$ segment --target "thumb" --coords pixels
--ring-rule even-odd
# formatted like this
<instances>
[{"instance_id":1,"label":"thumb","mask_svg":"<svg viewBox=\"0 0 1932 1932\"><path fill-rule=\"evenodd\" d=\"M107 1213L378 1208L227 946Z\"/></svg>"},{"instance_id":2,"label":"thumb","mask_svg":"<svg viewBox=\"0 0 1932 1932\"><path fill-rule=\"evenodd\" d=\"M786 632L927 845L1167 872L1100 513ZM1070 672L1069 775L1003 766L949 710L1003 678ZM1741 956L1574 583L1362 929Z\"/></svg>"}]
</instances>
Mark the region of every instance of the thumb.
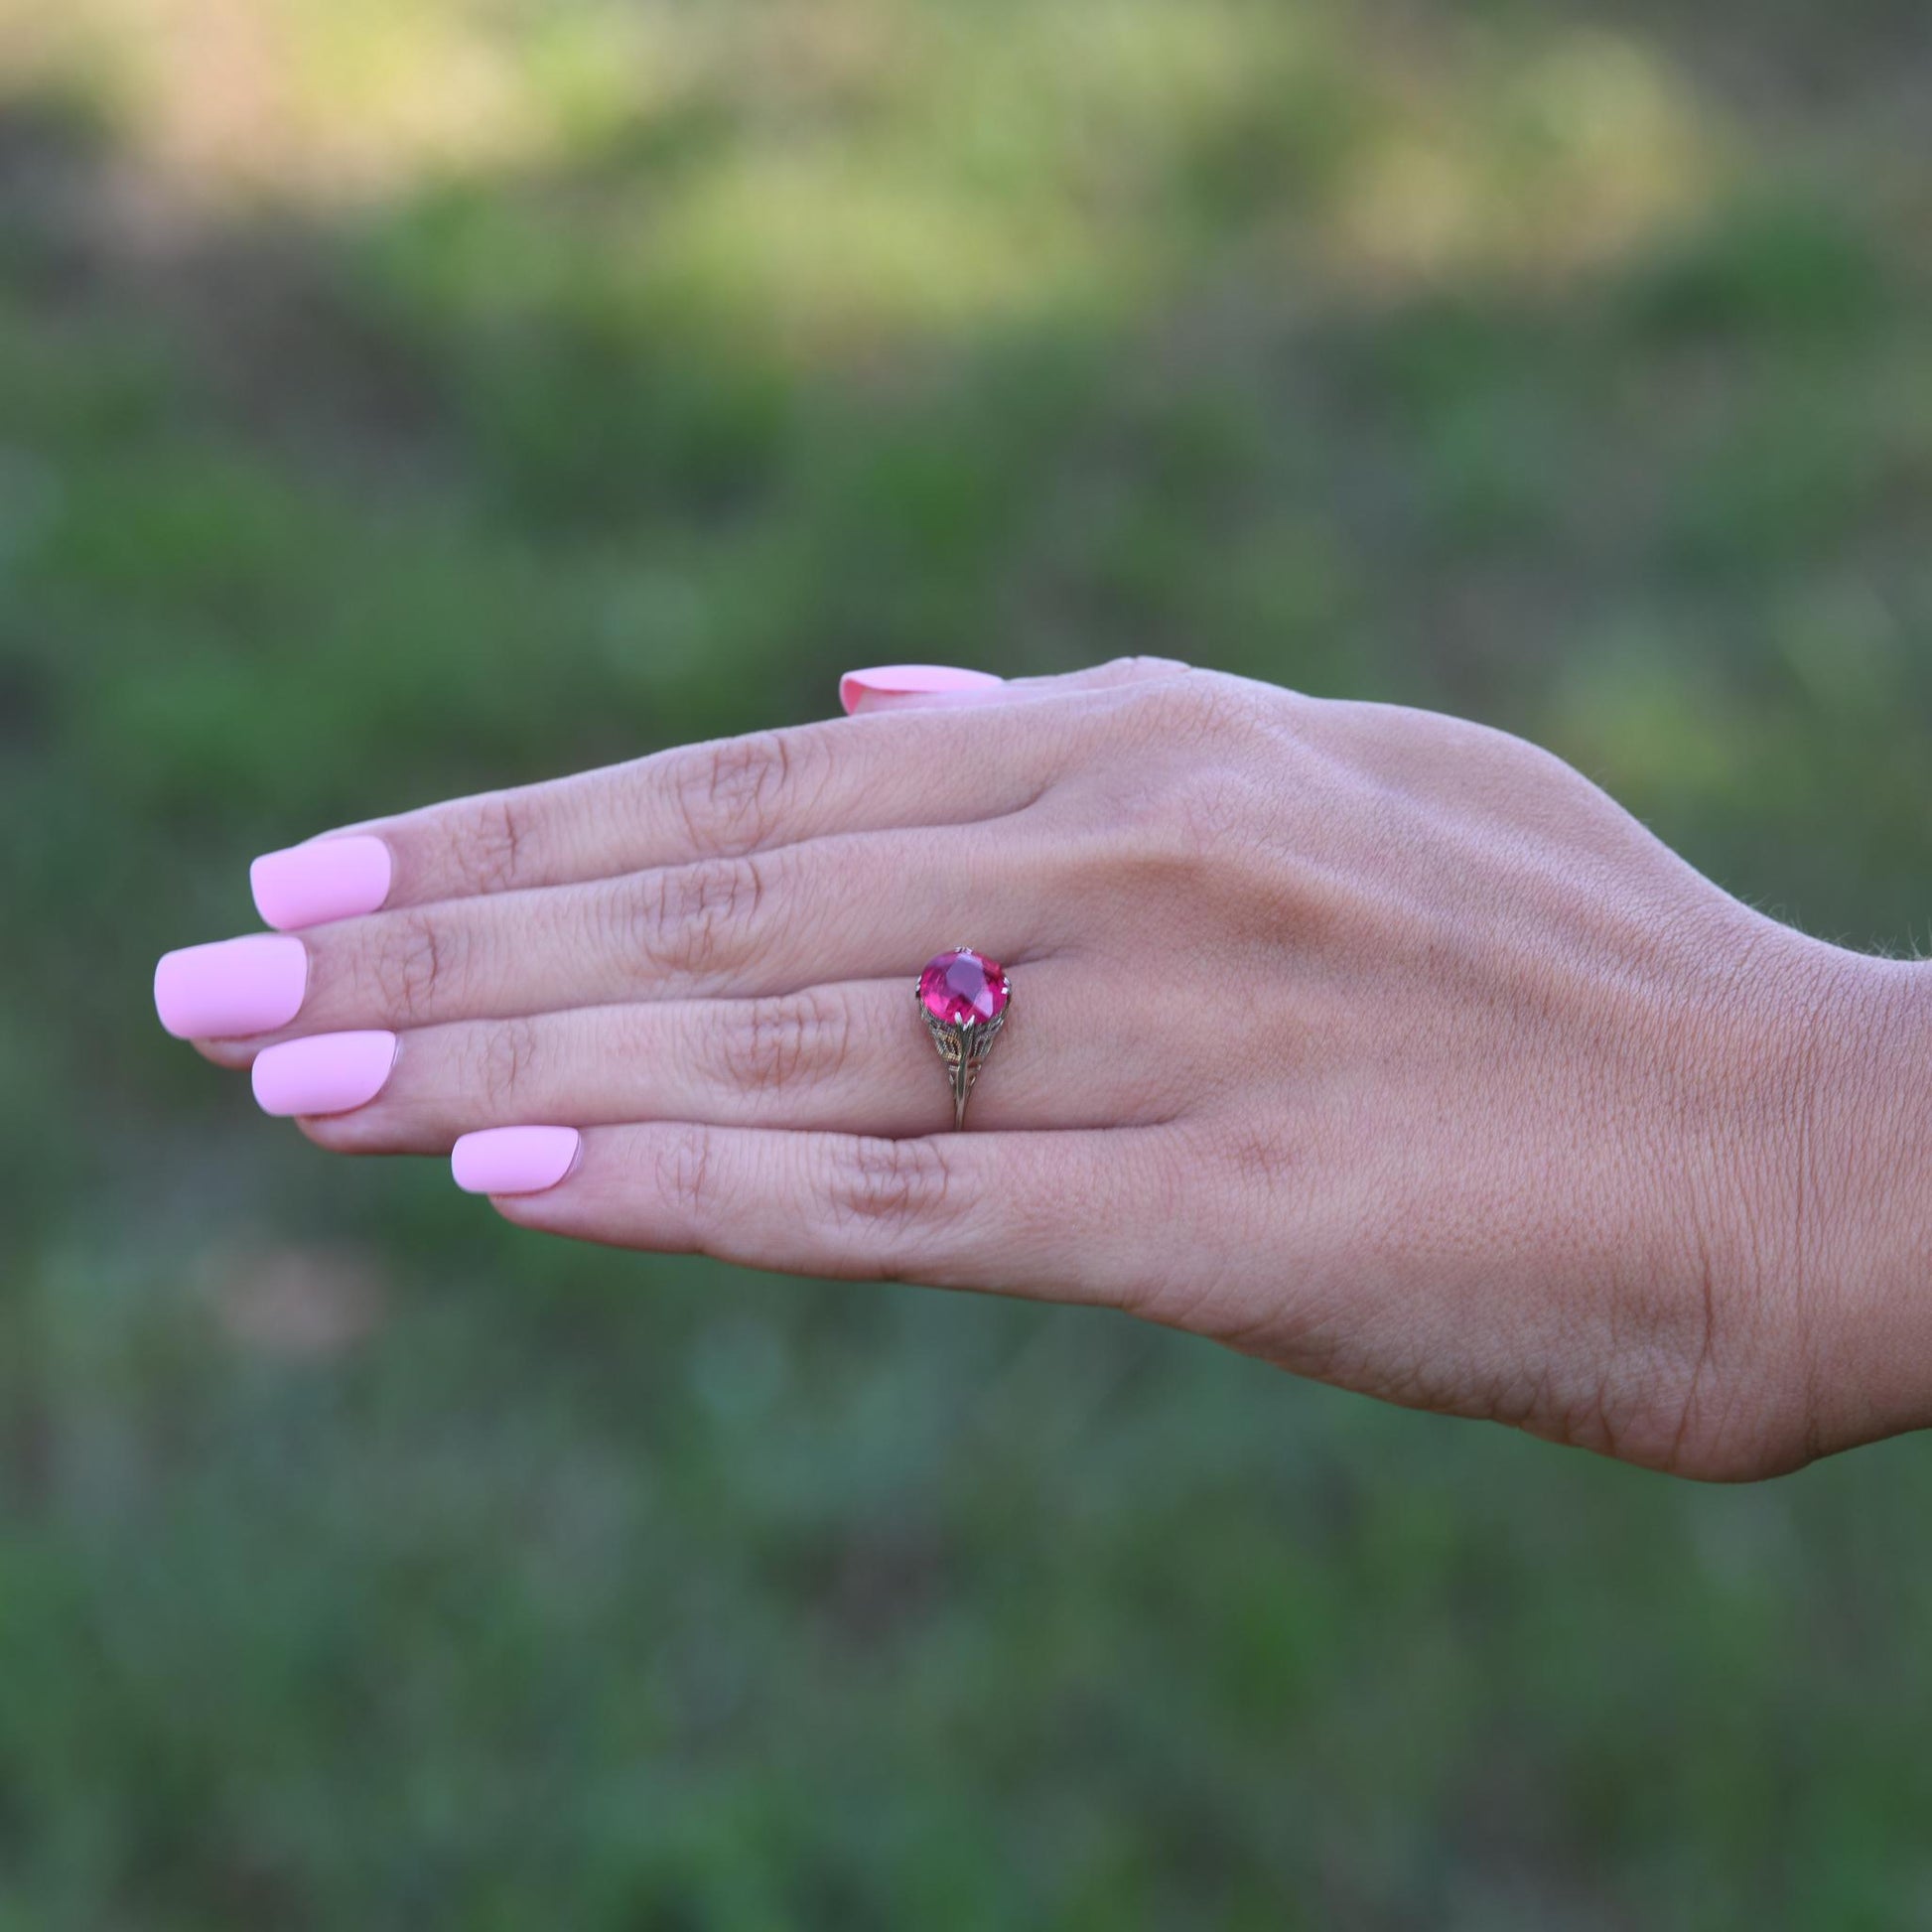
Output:
<instances>
[{"instance_id":1,"label":"thumb","mask_svg":"<svg viewBox=\"0 0 1932 1932\"><path fill-rule=\"evenodd\" d=\"M1101 665L1054 676L1005 680L985 671L937 665L909 664L875 667L847 672L840 680L840 699L845 712L852 714L900 709L970 708L1073 691L1160 680L1183 675L1189 667L1177 660L1141 656L1120 658Z\"/></svg>"}]
</instances>

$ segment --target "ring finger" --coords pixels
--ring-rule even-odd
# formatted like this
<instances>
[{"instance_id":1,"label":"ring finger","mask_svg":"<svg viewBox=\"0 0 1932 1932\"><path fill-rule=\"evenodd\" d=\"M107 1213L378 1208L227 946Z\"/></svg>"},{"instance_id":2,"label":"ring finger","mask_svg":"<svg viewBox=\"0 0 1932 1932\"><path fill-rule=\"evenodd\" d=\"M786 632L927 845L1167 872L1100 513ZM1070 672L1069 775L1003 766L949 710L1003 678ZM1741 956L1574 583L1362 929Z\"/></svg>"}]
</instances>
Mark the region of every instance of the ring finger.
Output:
<instances>
[{"instance_id":1,"label":"ring finger","mask_svg":"<svg viewBox=\"0 0 1932 1932\"><path fill-rule=\"evenodd\" d=\"M799 993L744 1000L662 1001L565 1011L502 1022L467 1022L409 1032L318 1035L269 1047L254 1062L256 1096L270 1113L302 1116L309 1136L339 1153L445 1153L465 1132L535 1121L590 1126L656 1120L908 1137L951 1126L951 1089L915 1011L908 977L820 985ZM972 1101L971 1123L981 1129L1060 1129L1155 1123L1172 1115L1180 1099L1169 1071L1191 1063L1189 1050L1132 1062L1093 1052L1087 1038L1093 1004L1091 973L1066 960L1038 964L1018 975L1014 1007Z\"/></svg>"}]
</instances>

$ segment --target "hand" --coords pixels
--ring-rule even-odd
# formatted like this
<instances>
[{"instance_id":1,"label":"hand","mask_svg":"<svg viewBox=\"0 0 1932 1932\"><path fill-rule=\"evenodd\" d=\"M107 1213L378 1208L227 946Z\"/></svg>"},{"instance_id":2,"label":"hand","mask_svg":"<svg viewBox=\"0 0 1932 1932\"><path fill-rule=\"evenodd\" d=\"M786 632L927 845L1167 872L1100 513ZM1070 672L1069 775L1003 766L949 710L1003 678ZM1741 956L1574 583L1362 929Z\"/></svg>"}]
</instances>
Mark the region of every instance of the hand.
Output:
<instances>
[{"instance_id":1,"label":"hand","mask_svg":"<svg viewBox=\"0 0 1932 1932\"><path fill-rule=\"evenodd\" d=\"M1158 661L1131 661L1072 678L969 689L947 700L669 752L613 769L398 816L261 863L257 891L269 915L307 929L170 956L157 983L167 1021L225 1065L255 1064L257 1092L327 1149L434 1153L477 1131L540 1122L558 1132L468 1142L467 1171L522 1226L641 1249L700 1251L761 1268L924 1283L1105 1305L1216 1338L1302 1374L1704 1477L1760 1475L1920 1418L1871 1303L1890 1192L1854 1154L1877 1050L1918 986L1917 969L1846 954L1774 924L1707 883L1570 767L1516 739L1432 714L1314 699ZM1014 1004L962 1132L908 989L929 954L961 942L1008 965Z\"/></svg>"}]
</instances>

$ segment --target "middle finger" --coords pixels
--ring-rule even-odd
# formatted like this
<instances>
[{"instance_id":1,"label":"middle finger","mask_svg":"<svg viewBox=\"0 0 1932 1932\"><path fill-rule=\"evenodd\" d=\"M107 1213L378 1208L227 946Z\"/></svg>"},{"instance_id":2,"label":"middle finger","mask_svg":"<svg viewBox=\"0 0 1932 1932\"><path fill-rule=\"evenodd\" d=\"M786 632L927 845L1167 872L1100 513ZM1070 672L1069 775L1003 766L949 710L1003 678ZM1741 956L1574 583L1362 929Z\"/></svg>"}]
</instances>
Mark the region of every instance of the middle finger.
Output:
<instances>
[{"instance_id":1,"label":"middle finger","mask_svg":"<svg viewBox=\"0 0 1932 1932\"><path fill-rule=\"evenodd\" d=\"M241 1064L272 1040L316 1033L377 1028L395 1031L651 999L779 995L830 982L913 973L941 945L970 943L1010 962L1037 958L1065 939L1066 897L1049 844L1008 819L997 826L854 834L757 854L658 869L594 884L488 896L349 919L297 934L256 936L173 955L163 970L212 989L194 1010L193 1036L222 1043L216 1057ZM274 982L266 999L256 960Z\"/></svg>"}]
</instances>

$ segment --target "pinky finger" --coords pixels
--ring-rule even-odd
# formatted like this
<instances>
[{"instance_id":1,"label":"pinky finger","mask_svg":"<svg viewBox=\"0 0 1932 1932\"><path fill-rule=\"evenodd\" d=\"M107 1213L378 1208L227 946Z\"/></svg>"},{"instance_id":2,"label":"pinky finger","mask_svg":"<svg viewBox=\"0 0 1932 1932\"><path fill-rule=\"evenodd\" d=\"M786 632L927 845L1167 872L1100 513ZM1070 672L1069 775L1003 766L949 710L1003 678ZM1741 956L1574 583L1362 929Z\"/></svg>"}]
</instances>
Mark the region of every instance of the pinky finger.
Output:
<instances>
[{"instance_id":1,"label":"pinky finger","mask_svg":"<svg viewBox=\"0 0 1932 1932\"><path fill-rule=\"evenodd\" d=\"M1175 1151L1171 1130L1154 1127L896 1139L673 1123L588 1129L575 1147L508 1137L569 1135L570 1129L495 1129L465 1137L452 1160L461 1183L488 1194L506 1219L535 1230L634 1249L701 1254L778 1272L982 1289L1037 1299L1123 1306L1142 1299L1160 1235L1178 1226ZM522 1147L538 1154L527 1175L494 1158Z\"/></svg>"}]
</instances>

